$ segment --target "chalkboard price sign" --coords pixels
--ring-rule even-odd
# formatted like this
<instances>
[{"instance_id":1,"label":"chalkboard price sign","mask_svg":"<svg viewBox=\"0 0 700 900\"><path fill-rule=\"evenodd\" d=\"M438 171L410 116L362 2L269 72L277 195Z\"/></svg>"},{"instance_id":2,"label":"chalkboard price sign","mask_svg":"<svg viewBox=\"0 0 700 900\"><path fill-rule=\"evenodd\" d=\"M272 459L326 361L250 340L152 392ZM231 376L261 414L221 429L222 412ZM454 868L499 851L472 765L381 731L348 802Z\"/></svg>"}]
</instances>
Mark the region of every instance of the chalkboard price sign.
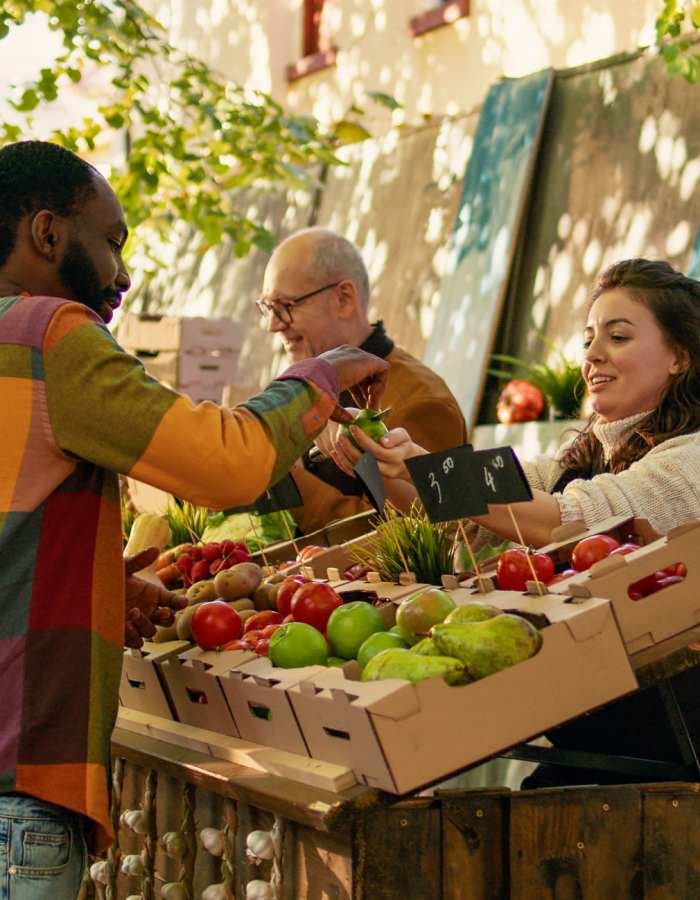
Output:
<instances>
[{"instance_id":1,"label":"chalkboard price sign","mask_svg":"<svg viewBox=\"0 0 700 900\"><path fill-rule=\"evenodd\" d=\"M466 517L475 516L487 512L487 507L478 478L479 472L474 463L475 453L471 445L462 445L452 449L413 458L406 460L406 465L425 509L432 522L451 521Z\"/></svg>"},{"instance_id":2,"label":"chalkboard price sign","mask_svg":"<svg viewBox=\"0 0 700 900\"><path fill-rule=\"evenodd\" d=\"M354 472L363 484L365 491L378 512L383 513L386 499L383 480L375 458L370 452L365 452L354 466Z\"/></svg>"},{"instance_id":3,"label":"chalkboard price sign","mask_svg":"<svg viewBox=\"0 0 700 900\"><path fill-rule=\"evenodd\" d=\"M272 512L290 509L304 505L301 496L293 477L288 474L258 498L253 504L225 509L223 514L228 515L246 512L253 512L261 515Z\"/></svg>"},{"instance_id":4,"label":"chalkboard price sign","mask_svg":"<svg viewBox=\"0 0 700 900\"><path fill-rule=\"evenodd\" d=\"M532 491L515 453L511 447L501 447L480 451L475 451L474 457L485 502L491 504L506 504L522 502L532 500Z\"/></svg>"}]
</instances>

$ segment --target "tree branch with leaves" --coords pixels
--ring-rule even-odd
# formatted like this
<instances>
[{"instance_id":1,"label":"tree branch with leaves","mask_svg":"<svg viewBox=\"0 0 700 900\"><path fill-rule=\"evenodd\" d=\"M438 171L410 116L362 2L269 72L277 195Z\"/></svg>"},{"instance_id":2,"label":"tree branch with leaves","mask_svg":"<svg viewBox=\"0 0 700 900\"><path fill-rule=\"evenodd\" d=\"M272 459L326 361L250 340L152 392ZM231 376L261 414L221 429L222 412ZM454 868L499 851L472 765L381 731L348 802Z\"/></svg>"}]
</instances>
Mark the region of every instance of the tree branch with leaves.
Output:
<instances>
[{"instance_id":1,"label":"tree branch with leaves","mask_svg":"<svg viewBox=\"0 0 700 900\"><path fill-rule=\"evenodd\" d=\"M79 153L92 151L105 129L125 130L128 151L124 169L110 178L125 209L129 227L146 226L140 235L140 250L148 236L146 256L156 262L158 242L168 237L176 221L186 222L196 231L202 251L229 236L235 254L242 257L253 245L268 250L275 240L263 225L244 216L237 210L232 195L235 189L259 183L309 186L322 166L340 163L335 152L339 144L358 139L358 128L348 137L348 121L326 129L312 116L290 116L270 95L234 85L194 57L171 46L161 25L134 0L5 0L0 6L0 40L10 38L32 13L45 14L50 28L62 35L62 52L50 66L43 67L33 83L17 87L10 101L20 121L0 123L0 144L32 136L36 111L55 101L68 84L80 82L88 68L97 67L109 72L110 98L98 106L98 114L54 133L49 138Z\"/></svg>"}]
</instances>

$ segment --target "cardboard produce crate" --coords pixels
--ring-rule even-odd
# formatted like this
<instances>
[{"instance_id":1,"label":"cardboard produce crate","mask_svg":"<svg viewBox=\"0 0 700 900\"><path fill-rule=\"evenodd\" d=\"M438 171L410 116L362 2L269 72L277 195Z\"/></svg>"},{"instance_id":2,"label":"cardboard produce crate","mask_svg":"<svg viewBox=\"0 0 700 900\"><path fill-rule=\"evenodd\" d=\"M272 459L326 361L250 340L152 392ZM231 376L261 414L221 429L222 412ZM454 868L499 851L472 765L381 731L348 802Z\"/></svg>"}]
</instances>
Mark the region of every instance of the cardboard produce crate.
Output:
<instances>
[{"instance_id":1,"label":"cardboard produce crate","mask_svg":"<svg viewBox=\"0 0 700 900\"><path fill-rule=\"evenodd\" d=\"M550 623L542 630L543 644L537 655L513 667L467 685L452 688L436 677L414 685L398 679L365 683L348 680L342 671L330 669L288 688L292 704L311 756L351 767L359 781L397 794L415 790L536 736L553 727L636 689L636 684L609 601L593 598L575 603L558 595L533 596L512 592L495 592L479 597L503 609L546 615ZM475 598L471 591L455 591L457 603Z\"/></svg>"},{"instance_id":2,"label":"cardboard produce crate","mask_svg":"<svg viewBox=\"0 0 700 900\"><path fill-rule=\"evenodd\" d=\"M122 317L119 329L118 337L120 344L131 352L152 351L209 352L218 350L239 351L242 344L242 325L229 319L212 319L204 317L180 317L130 313L126 312Z\"/></svg>"},{"instance_id":3,"label":"cardboard produce crate","mask_svg":"<svg viewBox=\"0 0 700 900\"><path fill-rule=\"evenodd\" d=\"M172 388L176 389L179 379L179 352L172 350L133 352L143 365L147 373L154 378Z\"/></svg>"},{"instance_id":4,"label":"cardboard produce crate","mask_svg":"<svg viewBox=\"0 0 700 900\"><path fill-rule=\"evenodd\" d=\"M591 568L553 586L551 591L581 597L604 597L611 601L628 653L632 654L697 625L700 621L700 519L672 529L666 536L652 541L634 552L624 556L612 556L595 563ZM629 587L652 573L681 562L688 569L684 581L671 585L638 600L630 599ZM637 528L639 520L631 520L630 524Z\"/></svg>"},{"instance_id":5,"label":"cardboard produce crate","mask_svg":"<svg viewBox=\"0 0 700 900\"><path fill-rule=\"evenodd\" d=\"M342 545L372 533L372 522L377 513L367 511L335 522L315 531L292 540L272 544L265 548L265 557L270 564L275 565L296 559L297 550L311 545L332 548L338 552L324 556L320 554L316 557L312 557L307 563L319 577L326 577L326 570L330 567L340 568L347 559L350 566L354 561L348 555L349 547L342 550ZM263 565L262 553L258 552L252 555L253 560ZM290 567L290 574L296 569Z\"/></svg>"},{"instance_id":6,"label":"cardboard produce crate","mask_svg":"<svg viewBox=\"0 0 700 900\"><path fill-rule=\"evenodd\" d=\"M238 667L221 673L218 678L242 739L305 756L309 755L302 733L296 720L287 690L294 684L325 671L324 666L309 666L293 669L281 669L273 666L267 658L260 657Z\"/></svg>"},{"instance_id":7,"label":"cardboard produce crate","mask_svg":"<svg viewBox=\"0 0 700 900\"><path fill-rule=\"evenodd\" d=\"M218 679L218 675L256 657L250 651L203 651L195 647L178 656L170 656L159 665L177 720L186 724L233 737L239 737L239 733Z\"/></svg>"},{"instance_id":8,"label":"cardboard produce crate","mask_svg":"<svg viewBox=\"0 0 700 900\"><path fill-rule=\"evenodd\" d=\"M198 353L187 351L179 354L178 363L178 383L183 385L201 383L221 383L222 396L225 385L234 379L237 373L239 356L238 352L227 350L207 351Z\"/></svg>"},{"instance_id":9,"label":"cardboard produce crate","mask_svg":"<svg viewBox=\"0 0 700 900\"><path fill-rule=\"evenodd\" d=\"M159 668L156 664L180 653L190 646L188 642L179 640L160 644L145 641L141 649L128 648L124 653L119 692L120 704L125 707L171 720L174 713Z\"/></svg>"}]
</instances>

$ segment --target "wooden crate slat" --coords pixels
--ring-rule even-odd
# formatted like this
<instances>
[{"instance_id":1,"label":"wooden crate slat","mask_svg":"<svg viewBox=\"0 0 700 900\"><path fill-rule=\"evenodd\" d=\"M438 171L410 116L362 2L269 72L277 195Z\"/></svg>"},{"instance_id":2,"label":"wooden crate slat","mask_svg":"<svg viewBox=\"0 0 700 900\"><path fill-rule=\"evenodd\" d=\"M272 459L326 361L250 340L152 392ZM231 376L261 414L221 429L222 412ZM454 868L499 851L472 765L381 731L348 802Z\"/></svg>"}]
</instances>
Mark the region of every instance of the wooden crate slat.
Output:
<instances>
[{"instance_id":1,"label":"wooden crate slat","mask_svg":"<svg viewBox=\"0 0 700 900\"><path fill-rule=\"evenodd\" d=\"M442 824L442 869L443 895L446 900L500 900L507 896L508 874L509 789L492 789L436 791L436 796L440 801Z\"/></svg>"},{"instance_id":2,"label":"wooden crate slat","mask_svg":"<svg viewBox=\"0 0 700 900\"><path fill-rule=\"evenodd\" d=\"M658 785L642 790L643 814L643 900L693 900L700 896L700 784L678 784Z\"/></svg>"},{"instance_id":3,"label":"wooden crate slat","mask_svg":"<svg viewBox=\"0 0 700 900\"><path fill-rule=\"evenodd\" d=\"M512 794L510 817L510 900L529 900L536 897L568 898L584 900L624 900L638 897L639 863L641 855L641 795L636 785L527 791Z\"/></svg>"},{"instance_id":4,"label":"wooden crate slat","mask_svg":"<svg viewBox=\"0 0 700 900\"><path fill-rule=\"evenodd\" d=\"M418 798L387 808L369 810L357 819L352 842L353 879L352 900L423 900L442 897L440 856L441 852L440 813L437 803L431 798Z\"/></svg>"}]
</instances>

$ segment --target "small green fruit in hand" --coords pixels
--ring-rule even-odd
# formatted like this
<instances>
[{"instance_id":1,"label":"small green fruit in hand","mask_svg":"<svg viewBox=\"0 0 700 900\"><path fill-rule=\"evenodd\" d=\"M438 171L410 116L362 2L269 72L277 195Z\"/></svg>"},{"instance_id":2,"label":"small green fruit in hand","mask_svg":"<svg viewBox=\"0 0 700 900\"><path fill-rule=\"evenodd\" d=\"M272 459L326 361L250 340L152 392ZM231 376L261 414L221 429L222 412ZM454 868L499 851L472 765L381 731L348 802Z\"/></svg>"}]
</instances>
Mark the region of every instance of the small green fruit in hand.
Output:
<instances>
[{"instance_id":1,"label":"small green fruit in hand","mask_svg":"<svg viewBox=\"0 0 700 900\"><path fill-rule=\"evenodd\" d=\"M353 601L335 609L328 620L326 633L333 649L333 655L349 659L354 659L365 640L373 633L387 631L386 624L380 613L370 604L364 601Z\"/></svg>"},{"instance_id":2,"label":"small green fruit in hand","mask_svg":"<svg viewBox=\"0 0 700 900\"><path fill-rule=\"evenodd\" d=\"M291 622L282 625L274 631L269 640L269 657L274 666L285 668L293 668L311 665L325 665L328 657L328 646L325 638L322 633L312 626L301 622Z\"/></svg>"},{"instance_id":3,"label":"small green fruit in hand","mask_svg":"<svg viewBox=\"0 0 700 900\"><path fill-rule=\"evenodd\" d=\"M388 632L378 632L369 636L362 644L357 654L357 661L360 667L364 668L371 658L383 650L393 648L407 649L407 645L399 635Z\"/></svg>"},{"instance_id":4,"label":"small green fruit in hand","mask_svg":"<svg viewBox=\"0 0 700 900\"><path fill-rule=\"evenodd\" d=\"M388 433L388 427L383 423L383 418L390 410L381 410L363 409L357 415L352 424L359 428L374 441L378 442L382 436ZM353 438L350 432L350 425L343 425L341 429L341 435L347 437L354 446L359 450L361 449Z\"/></svg>"}]
</instances>

